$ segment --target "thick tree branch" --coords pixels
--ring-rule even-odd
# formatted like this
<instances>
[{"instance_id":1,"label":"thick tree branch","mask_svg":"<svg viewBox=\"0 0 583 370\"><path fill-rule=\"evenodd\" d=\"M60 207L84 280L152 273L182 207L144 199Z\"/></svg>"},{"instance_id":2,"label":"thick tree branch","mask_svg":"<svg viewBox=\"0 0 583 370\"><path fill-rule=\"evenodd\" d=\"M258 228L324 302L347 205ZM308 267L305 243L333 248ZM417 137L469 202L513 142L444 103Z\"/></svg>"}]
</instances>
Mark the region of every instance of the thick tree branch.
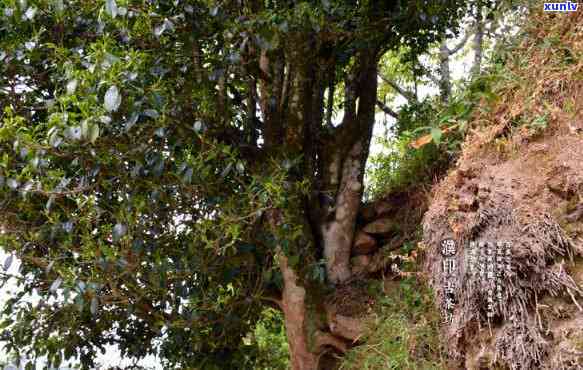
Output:
<instances>
[{"instance_id":1,"label":"thick tree branch","mask_svg":"<svg viewBox=\"0 0 583 370\"><path fill-rule=\"evenodd\" d=\"M270 302L274 304L281 310L283 310L283 303L281 298L277 298L266 296L261 296L260 299L265 301Z\"/></svg>"},{"instance_id":2,"label":"thick tree branch","mask_svg":"<svg viewBox=\"0 0 583 370\"><path fill-rule=\"evenodd\" d=\"M439 84L441 99L444 103L448 101L452 90L449 64L449 60L450 52L446 45L446 41L444 38L440 46L439 56L440 64L440 77Z\"/></svg>"},{"instance_id":3,"label":"thick tree branch","mask_svg":"<svg viewBox=\"0 0 583 370\"><path fill-rule=\"evenodd\" d=\"M346 148L349 148L361 139L368 140L369 132L374 124L374 108L376 104L377 82L377 62L376 51L370 51L362 52L361 60L361 64L357 65L347 78L345 84L346 84L345 101L344 109L345 113L341 124L337 129L335 135L337 139L335 145L339 144ZM358 113L356 110L356 102L358 98Z\"/></svg>"},{"instance_id":4,"label":"thick tree branch","mask_svg":"<svg viewBox=\"0 0 583 370\"><path fill-rule=\"evenodd\" d=\"M377 100L376 105L385 113L397 119L399 118L399 114L390 108L385 104L379 100Z\"/></svg>"},{"instance_id":5,"label":"thick tree branch","mask_svg":"<svg viewBox=\"0 0 583 370\"><path fill-rule=\"evenodd\" d=\"M263 115L265 143L267 147L277 147L284 137L283 133L284 131L282 124L280 107L274 102L273 96L278 97L282 96L284 80L284 55L276 53L268 54L267 50L262 50L260 54L259 61L260 70L265 74L269 75L269 80L259 79L260 95L259 104Z\"/></svg>"},{"instance_id":6,"label":"thick tree branch","mask_svg":"<svg viewBox=\"0 0 583 370\"><path fill-rule=\"evenodd\" d=\"M356 70L357 74L356 96L359 100L357 112L351 116L345 116L345 120L335 133L336 137L330 148L332 152L325 167L329 172L331 190L334 192L335 206L331 218L327 218L322 227L324 254L328 279L331 283L339 284L347 281L351 277L350 260L350 253L354 234L356 218L362 194L363 186L364 166L368 155L372 131L375 121L375 107L377 99L377 66L378 60L376 51L366 50L361 53L361 62ZM352 118L346 122L346 117Z\"/></svg>"},{"instance_id":7,"label":"thick tree branch","mask_svg":"<svg viewBox=\"0 0 583 370\"><path fill-rule=\"evenodd\" d=\"M323 351L325 346L330 346L332 347L341 353L344 353L348 351L348 344L343 340L329 333L318 331L316 334L316 347L318 351Z\"/></svg>"},{"instance_id":8,"label":"thick tree branch","mask_svg":"<svg viewBox=\"0 0 583 370\"><path fill-rule=\"evenodd\" d=\"M335 74L334 69L331 70L329 79L328 88L327 104L326 113L326 125L331 128L333 127L332 120L334 102L335 82Z\"/></svg>"},{"instance_id":9,"label":"thick tree branch","mask_svg":"<svg viewBox=\"0 0 583 370\"><path fill-rule=\"evenodd\" d=\"M448 49L448 52L449 56L453 55L460 51L466 44L470 37L473 33L470 26L468 28L465 32L464 36L460 42L451 49Z\"/></svg>"},{"instance_id":10,"label":"thick tree branch","mask_svg":"<svg viewBox=\"0 0 583 370\"><path fill-rule=\"evenodd\" d=\"M255 79L251 78L248 82L247 108L247 123L249 135L250 145L257 145L258 135L258 129L257 125L258 121L256 114L257 106L257 85Z\"/></svg>"},{"instance_id":11,"label":"thick tree branch","mask_svg":"<svg viewBox=\"0 0 583 370\"><path fill-rule=\"evenodd\" d=\"M484 27L484 23L482 17L482 9L478 7L476 18L476 25L475 36L473 42L474 60L471 71L471 77L472 79L479 75L481 71L482 53L483 45Z\"/></svg>"},{"instance_id":12,"label":"thick tree branch","mask_svg":"<svg viewBox=\"0 0 583 370\"><path fill-rule=\"evenodd\" d=\"M353 70L349 72L345 79L344 104L344 115L341 127L346 125L348 123L355 120L355 116L357 92L356 71Z\"/></svg>"},{"instance_id":13,"label":"thick tree branch","mask_svg":"<svg viewBox=\"0 0 583 370\"><path fill-rule=\"evenodd\" d=\"M414 92L405 89L400 86L395 82L386 77L381 74L378 74L382 81L386 83L390 86L409 101L411 102L415 102L417 100L415 95Z\"/></svg>"}]
</instances>

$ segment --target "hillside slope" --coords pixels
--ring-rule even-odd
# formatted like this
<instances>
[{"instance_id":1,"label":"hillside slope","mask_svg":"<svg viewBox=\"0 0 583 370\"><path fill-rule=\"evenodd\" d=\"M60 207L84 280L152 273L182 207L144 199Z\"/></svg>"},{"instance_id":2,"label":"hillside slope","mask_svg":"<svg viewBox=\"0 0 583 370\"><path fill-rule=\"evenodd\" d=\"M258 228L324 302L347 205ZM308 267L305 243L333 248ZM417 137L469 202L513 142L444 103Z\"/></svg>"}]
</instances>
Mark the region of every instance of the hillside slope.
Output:
<instances>
[{"instance_id":1,"label":"hillside slope","mask_svg":"<svg viewBox=\"0 0 583 370\"><path fill-rule=\"evenodd\" d=\"M451 362L447 368L583 369L583 58L583 13L551 14L532 13L525 29L526 35L516 50L511 52L494 102L484 103L474 119L461 156L455 167L434 190L432 202L423 222L423 243L427 249L424 267L435 293L436 304L443 310L448 298L453 304L451 322L441 328ZM456 254L448 257L442 254L440 243L448 237L456 242ZM489 298L493 303L488 310ZM452 291L446 292L448 283Z\"/></svg>"}]
</instances>

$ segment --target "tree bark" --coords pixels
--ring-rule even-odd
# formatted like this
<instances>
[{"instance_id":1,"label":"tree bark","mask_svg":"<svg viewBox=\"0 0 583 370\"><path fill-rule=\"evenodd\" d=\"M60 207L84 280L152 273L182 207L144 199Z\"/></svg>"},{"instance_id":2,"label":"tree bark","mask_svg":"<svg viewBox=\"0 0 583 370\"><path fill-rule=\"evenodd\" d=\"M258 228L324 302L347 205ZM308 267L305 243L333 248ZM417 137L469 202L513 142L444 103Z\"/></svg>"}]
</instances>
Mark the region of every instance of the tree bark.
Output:
<instances>
[{"instance_id":1,"label":"tree bark","mask_svg":"<svg viewBox=\"0 0 583 370\"><path fill-rule=\"evenodd\" d=\"M335 202L336 206L333 220L323 223L322 228L324 251L328 280L335 284L343 283L351 277L350 256L352 243L354 235L356 217L360 203L362 185L360 173L362 169L360 158L363 150L363 146L361 142L357 142L350 151L349 155L344 161L342 172L340 188Z\"/></svg>"},{"instance_id":2,"label":"tree bark","mask_svg":"<svg viewBox=\"0 0 583 370\"><path fill-rule=\"evenodd\" d=\"M472 80L473 79L480 75L481 70L482 56L483 45L484 27L484 23L482 17L482 10L479 6L477 10L476 21L476 29L475 36L473 41L474 61L472 66L471 75Z\"/></svg>"},{"instance_id":3,"label":"tree bark","mask_svg":"<svg viewBox=\"0 0 583 370\"><path fill-rule=\"evenodd\" d=\"M390 86L402 96L408 100L408 101L413 103L418 101L417 100L416 91L410 91L400 86L394 81L379 73L379 77L386 83Z\"/></svg>"},{"instance_id":4,"label":"tree bark","mask_svg":"<svg viewBox=\"0 0 583 370\"><path fill-rule=\"evenodd\" d=\"M439 86L441 98L442 102L446 103L448 102L452 92L451 76L450 71L449 58L458 52L463 49L472 33L471 27L468 27L465 31L464 36L461 41L450 50L447 46L447 38L443 39L440 45L439 55L440 67L440 78L437 82Z\"/></svg>"},{"instance_id":5,"label":"tree bark","mask_svg":"<svg viewBox=\"0 0 583 370\"><path fill-rule=\"evenodd\" d=\"M307 173L315 194L326 194L330 201L325 216L313 210L327 208L309 201L304 205L303 212L292 222L304 222L302 234L312 242L299 242L284 253L281 249L276 255L283 278L281 305L283 311L293 370L317 370L320 355L327 348L333 347L338 352L346 351L345 339L332 334L326 319L315 314L323 307L314 307L312 303L322 299L310 299L313 292L305 286L305 277L294 266L290 266L288 256L324 255L328 282L335 284L345 283L351 276L350 257L357 215L360 205L363 187L364 168L374 123L377 87L377 52L369 50L363 51L345 83L347 103L343 120L338 127L326 128L326 116L324 92L329 86L329 76L324 69L318 69L317 56L311 54L313 50L309 38L303 38L299 35L294 49L285 52L277 62L265 52L260 56L262 68L271 75L272 79L260 82L261 95L260 103L266 131L265 140L266 148L276 159L283 153L288 157L301 159L298 175L290 174L290 181L304 181ZM282 68L280 76L274 62L284 65L286 60L300 61L287 68ZM279 224L278 216L271 215L270 220L275 233ZM273 100L281 99L282 95L286 96L286 104L271 104ZM277 112L272 111L274 106L280 107ZM294 209L302 207L296 203Z\"/></svg>"},{"instance_id":6,"label":"tree bark","mask_svg":"<svg viewBox=\"0 0 583 370\"><path fill-rule=\"evenodd\" d=\"M284 283L284 287L282 295L282 308L284 315L286 331L290 354L291 366L291 370L316 370L318 367L318 362L319 354L309 348L310 336L307 330L306 288L298 284L298 277L296 273L288 264L287 258L281 252L279 255L279 261Z\"/></svg>"},{"instance_id":7,"label":"tree bark","mask_svg":"<svg viewBox=\"0 0 583 370\"><path fill-rule=\"evenodd\" d=\"M450 51L447 46L445 37L440 46L439 58L440 60L440 88L441 100L446 103L447 103L451 94L451 82L449 62Z\"/></svg>"},{"instance_id":8,"label":"tree bark","mask_svg":"<svg viewBox=\"0 0 583 370\"><path fill-rule=\"evenodd\" d=\"M305 286L305 280L300 277L294 267L290 266L288 258L282 248L278 246L277 251L277 259L283 280L283 288L280 299L275 300L283 312L287 338L290 354L291 370L317 370L323 353L331 348L340 353L348 351L348 342L345 338L337 337L330 332L328 323L324 315L317 313L325 310L320 300L310 296L314 292ZM309 232L308 223L305 219L303 223L307 237L296 243L296 249L310 248L310 243L314 241ZM269 212L269 222L274 232L281 222L281 212L273 210Z\"/></svg>"},{"instance_id":9,"label":"tree bark","mask_svg":"<svg viewBox=\"0 0 583 370\"><path fill-rule=\"evenodd\" d=\"M363 187L364 168L368 155L370 142L375 119L375 107L377 103L377 60L375 51L361 54L360 65L355 74L355 85L347 92L348 100L352 97L353 101L348 101L348 106L354 107L354 101L358 97L359 101L357 111L350 109L346 112L342 125L338 128L337 141L334 145L340 148L348 148L348 152L342 152L335 149L326 173L331 185L336 186L335 206L330 219L325 220L321 226L322 239L328 279L332 284L342 284L351 278L350 254L355 230L356 218L360 204Z\"/></svg>"},{"instance_id":10,"label":"tree bark","mask_svg":"<svg viewBox=\"0 0 583 370\"><path fill-rule=\"evenodd\" d=\"M385 113L395 118L396 119L400 118L399 117L398 113L393 110L380 100L377 100L377 106Z\"/></svg>"}]
</instances>

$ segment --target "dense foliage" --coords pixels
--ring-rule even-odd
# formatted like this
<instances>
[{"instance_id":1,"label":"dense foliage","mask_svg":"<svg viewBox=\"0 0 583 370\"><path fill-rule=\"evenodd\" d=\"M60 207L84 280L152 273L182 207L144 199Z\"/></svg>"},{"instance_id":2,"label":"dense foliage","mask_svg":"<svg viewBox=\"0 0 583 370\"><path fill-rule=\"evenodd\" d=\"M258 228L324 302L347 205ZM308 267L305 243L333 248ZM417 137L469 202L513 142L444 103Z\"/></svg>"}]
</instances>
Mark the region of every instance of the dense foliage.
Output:
<instances>
[{"instance_id":1,"label":"dense foliage","mask_svg":"<svg viewBox=\"0 0 583 370\"><path fill-rule=\"evenodd\" d=\"M3 0L0 7L0 245L10 253L5 269L17 258L23 262L17 280L21 291L6 303L2 317L2 340L10 352L46 357L53 365L77 356L85 368L93 365L96 352L110 344L119 346L124 356L139 358L157 353L168 367L249 368L254 361L244 349L243 338L252 330L264 306L276 303L284 284L277 257L279 252L307 285L327 282L322 243L309 224L322 221L310 214L320 209L314 197L326 191L335 199L342 181L331 179L325 170L338 161L342 164L357 140L364 149L355 154L366 160L374 116L376 65L383 52L407 42L409 55L420 53L447 28L453 26L464 10L462 1L419 2L349 1L134 1ZM346 114L341 125L328 125L324 120L325 91L343 85L341 110Z\"/></svg>"},{"instance_id":2,"label":"dense foliage","mask_svg":"<svg viewBox=\"0 0 583 370\"><path fill-rule=\"evenodd\" d=\"M494 4L475 2L464 19L464 30L457 35L449 31L423 55L411 61L403 57L407 50L406 45L384 54L379 69L382 83L379 87L379 107L392 121L385 134L378 138L376 144L383 149L369 159L370 168L368 175L369 187L367 196L371 198L380 197L388 193L420 183L430 184L447 170L460 152L462 141L471 128L468 124L475 118L476 110L484 100L490 101L496 98L493 88L493 81L500 79L504 63L501 57L511 49L521 21L527 13L527 1L501 1ZM443 91L443 85L449 86L447 91ZM451 74L455 69L457 77Z\"/></svg>"}]
</instances>

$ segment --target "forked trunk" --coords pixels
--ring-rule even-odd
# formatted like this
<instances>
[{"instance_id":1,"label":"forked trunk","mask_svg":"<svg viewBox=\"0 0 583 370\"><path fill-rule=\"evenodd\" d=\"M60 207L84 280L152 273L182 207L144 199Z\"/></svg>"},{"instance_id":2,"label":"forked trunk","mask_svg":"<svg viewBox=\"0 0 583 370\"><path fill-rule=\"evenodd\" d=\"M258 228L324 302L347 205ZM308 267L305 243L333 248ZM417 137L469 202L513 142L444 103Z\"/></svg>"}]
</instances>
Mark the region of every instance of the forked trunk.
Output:
<instances>
[{"instance_id":1,"label":"forked trunk","mask_svg":"<svg viewBox=\"0 0 583 370\"><path fill-rule=\"evenodd\" d=\"M361 51L357 62L351 71L350 83L346 87L345 116L341 124L326 134L322 129L323 124L325 76L330 74L313 68L317 63L306 63L310 60L319 61L318 56L311 54L311 40L298 37L297 44L306 47L291 50L287 53L278 54L263 52L261 56L261 69L273 77L270 84L266 80L260 83L260 104L266 127L266 147L277 156L281 150L281 142L284 138L286 154L302 159L301 170L309 175L293 179L302 181L309 179L314 186L311 193L324 194L331 200L325 204L309 204L305 210L306 219L287 220L286 222L304 222L303 231L308 243L301 242L287 249L297 256L311 254L315 260L321 252L325 261L328 282L336 285L345 283L351 276L350 256L356 221L362 193L364 168L374 122L377 85L377 52L373 50ZM324 318L324 307L314 307L311 292L294 266L288 265L288 257L280 250L278 257L284 284L280 304L283 311L293 370L316 370L322 353L330 347L339 352L346 352L346 338L334 336ZM274 210L270 218L271 226L275 232L281 224L280 210ZM285 64L286 58L296 63ZM304 203L295 205L299 208L305 207Z\"/></svg>"}]
</instances>

